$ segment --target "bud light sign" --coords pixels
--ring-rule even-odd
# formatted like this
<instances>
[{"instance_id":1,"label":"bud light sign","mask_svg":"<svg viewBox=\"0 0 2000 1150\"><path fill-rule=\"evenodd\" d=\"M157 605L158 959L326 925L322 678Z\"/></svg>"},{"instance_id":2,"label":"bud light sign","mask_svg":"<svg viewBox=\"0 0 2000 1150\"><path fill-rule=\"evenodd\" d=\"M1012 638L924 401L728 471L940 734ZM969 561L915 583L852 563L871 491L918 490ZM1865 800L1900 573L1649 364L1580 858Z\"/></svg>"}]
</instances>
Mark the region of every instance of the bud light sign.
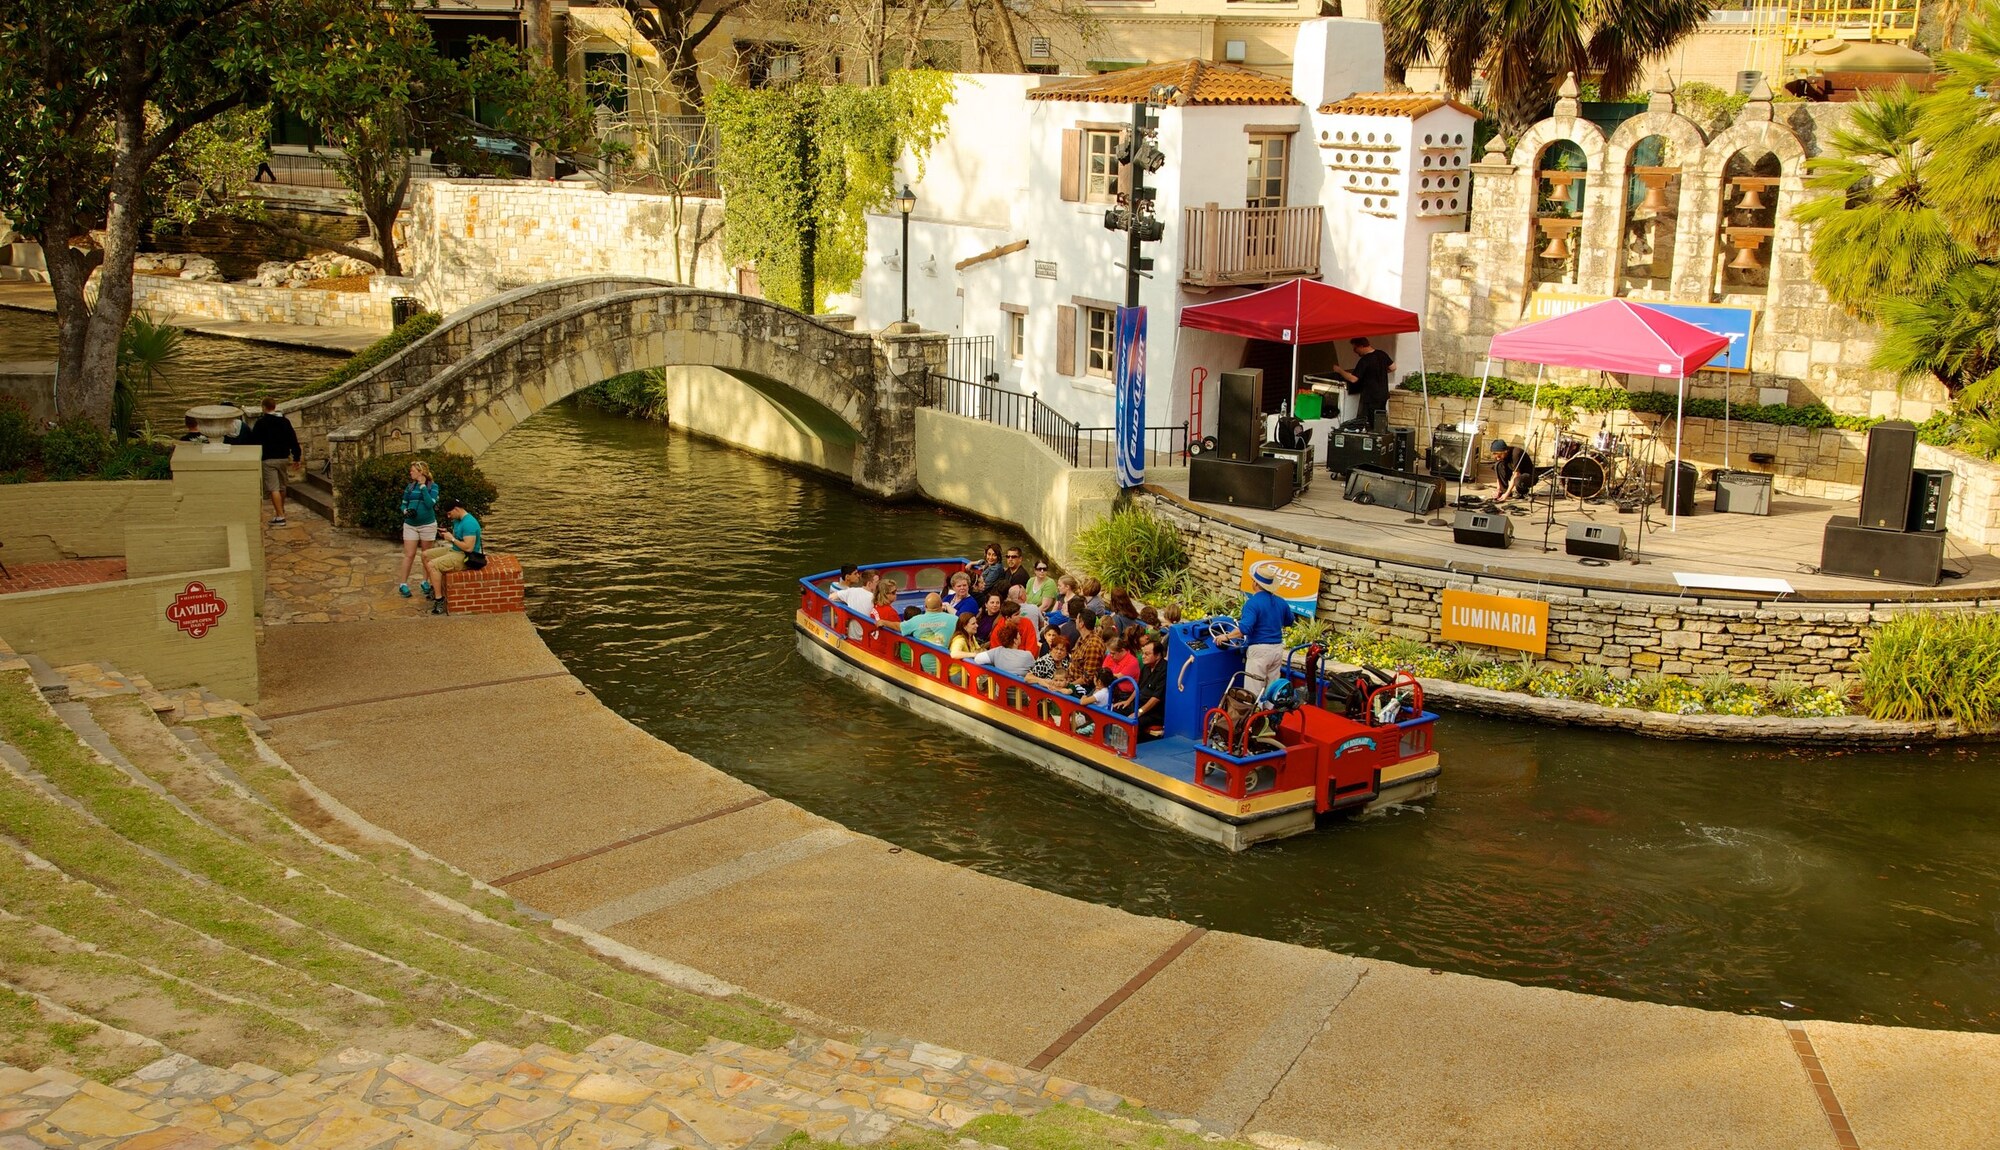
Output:
<instances>
[{"instance_id":1,"label":"bud light sign","mask_svg":"<svg viewBox=\"0 0 2000 1150\"><path fill-rule=\"evenodd\" d=\"M1144 307L1117 308L1115 319L1115 428L1118 483L1121 488L1136 487L1144 483L1145 359L1147 334L1146 311Z\"/></svg>"}]
</instances>

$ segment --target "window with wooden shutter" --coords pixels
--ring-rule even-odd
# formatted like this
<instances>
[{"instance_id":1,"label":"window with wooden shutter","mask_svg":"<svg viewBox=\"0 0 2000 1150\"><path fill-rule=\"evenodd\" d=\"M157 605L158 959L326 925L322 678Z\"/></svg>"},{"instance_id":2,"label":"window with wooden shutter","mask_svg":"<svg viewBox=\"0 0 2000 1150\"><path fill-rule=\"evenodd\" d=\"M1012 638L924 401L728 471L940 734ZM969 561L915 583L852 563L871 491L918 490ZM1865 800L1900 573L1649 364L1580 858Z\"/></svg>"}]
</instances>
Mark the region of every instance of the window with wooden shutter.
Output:
<instances>
[{"instance_id":1,"label":"window with wooden shutter","mask_svg":"<svg viewBox=\"0 0 2000 1150\"><path fill-rule=\"evenodd\" d=\"M1070 129L1062 133L1060 191L1062 201L1077 201L1082 198L1081 177L1082 130Z\"/></svg>"},{"instance_id":2,"label":"window with wooden shutter","mask_svg":"<svg viewBox=\"0 0 2000 1150\"><path fill-rule=\"evenodd\" d=\"M1058 375L1068 377L1076 374L1076 341L1078 308L1067 305L1059 305L1057 309L1056 370Z\"/></svg>"}]
</instances>

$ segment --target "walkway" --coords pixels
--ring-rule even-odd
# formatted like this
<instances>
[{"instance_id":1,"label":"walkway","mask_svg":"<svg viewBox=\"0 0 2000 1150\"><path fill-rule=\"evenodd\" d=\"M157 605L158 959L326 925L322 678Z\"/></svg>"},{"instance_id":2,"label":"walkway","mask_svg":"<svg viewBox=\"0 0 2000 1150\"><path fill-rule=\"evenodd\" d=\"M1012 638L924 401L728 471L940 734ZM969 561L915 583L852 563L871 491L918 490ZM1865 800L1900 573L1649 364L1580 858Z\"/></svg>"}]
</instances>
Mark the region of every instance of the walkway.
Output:
<instances>
[{"instance_id":1,"label":"walkway","mask_svg":"<svg viewBox=\"0 0 2000 1150\"><path fill-rule=\"evenodd\" d=\"M214 320L169 315L157 318L201 334L284 346L352 353L366 347L388 334L387 330ZM0 307L49 313L55 310L53 292L49 285L17 282L0 282Z\"/></svg>"},{"instance_id":2,"label":"walkway","mask_svg":"<svg viewBox=\"0 0 2000 1150\"><path fill-rule=\"evenodd\" d=\"M1343 1147L1519 1147L1968 1148L1989 1146L2000 1123L2000 1036L1777 1020L1625 1002L1416 969L1145 918L1016 885L856 834L729 777L643 733L599 704L519 616L272 626L264 632L264 714L286 759L359 813L539 908L750 989L859 1026L903 1033L1092 1083L1225 1129L1299 1136ZM445 721L480 733L469 747L446 742Z\"/></svg>"}]
</instances>

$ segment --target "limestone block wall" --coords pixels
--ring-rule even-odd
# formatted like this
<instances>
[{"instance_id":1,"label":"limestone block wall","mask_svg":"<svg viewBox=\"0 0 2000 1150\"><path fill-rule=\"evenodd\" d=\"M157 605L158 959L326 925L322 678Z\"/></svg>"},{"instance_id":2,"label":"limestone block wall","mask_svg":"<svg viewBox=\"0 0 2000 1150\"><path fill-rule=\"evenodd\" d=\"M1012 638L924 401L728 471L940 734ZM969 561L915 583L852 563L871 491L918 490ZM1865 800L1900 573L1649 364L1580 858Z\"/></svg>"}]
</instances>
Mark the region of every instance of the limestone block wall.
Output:
<instances>
[{"instance_id":1,"label":"limestone block wall","mask_svg":"<svg viewBox=\"0 0 2000 1150\"><path fill-rule=\"evenodd\" d=\"M392 325L392 297L409 292L408 281L372 278L370 290L364 292L256 287L244 284L197 282L159 276L134 276L134 307L164 318L195 319L367 329L386 333Z\"/></svg>"},{"instance_id":2,"label":"limestone block wall","mask_svg":"<svg viewBox=\"0 0 2000 1150\"><path fill-rule=\"evenodd\" d=\"M435 310L449 312L514 288L587 274L635 276L687 281L691 286L736 291L735 274L721 261L721 201L687 197L678 206L669 195L605 192L595 183L433 179L413 183L402 223L406 257L419 297Z\"/></svg>"},{"instance_id":3,"label":"limestone block wall","mask_svg":"<svg viewBox=\"0 0 2000 1150\"><path fill-rule=\"evenodd\" d=\"M1623 123L1609 136L1579 116L1575 99L1559 100L1556 115L1531 127L1508 153L1495 144L1473 168L1473 203L1467 231L1435 237L1423 350L1431 368L1476 374L1494 334L1522 323L1538 287L1589 296L1755 307L1758 311L1747 374L1703 373L1690 381L1692 395L1720 397L1725 386L1741 399L1761 388L1782 388L1793 405L1822 402L1838 413L1924 420L1946 401L1935 381L1900 387L1895 377L1868 366L1879 332L1833 304L1811 274L1809 229L1795 215L1806 198L1805 168L1848 113L1843 105L1774 104L1767 97L1751 100L1732 125L1712 137L1676 111L1671 91L1657 90L1646 113ZM1671 266L1663 270L1664 289L1634 287L1627 281L1629 194L1638 146L1651 137L1663 141L1672 178ZM1722 282L1719 270L1734 252L1721 233L1734 197L1731 162L1767 154L1775 159L1778 183L1763 192L1774 200L1773 230L1756 257L1768 268L1768 287L1758 292ZM1535 221L1544 184L1539 175L1546 148L1572 144L1586 159L1580 214L1570 240L1579 254L1560 274L1535 257L1544 238ZM1563 384L1600 383L1597 374L1557 370L1549 378Z\"/></svg>"},{"instance_id":4,"label":"limestone block wall","mask_svg":"<svg viewBox=\"0 0 2000 1150\"><path fill-rule=\"evenodd\" d=\"M1823 686L1839 686L1853 674L1871 628L1898 613L1912 610L1979 611L2000 608L2000 599L1907 603L1868 601L1825 603L1707 599L1553 587L1521 580L1399 564L1349 554L1196 507L1160 489L1148 486L1135 494L1135 502L1175 523L1188 547L1196 574L1212 585L1234 587L1239 579L1244 548L1253 548L1317 567L1323 573L1318 616L1342 627L1387 636L1439 643L1441 591L1449 588L1546 601L1550 610L1547 660L1557 664L1593 664L1618 677L1655 672L1696 676L1721 671L1758 683L1791 678Z\"/></svg>"}]
</instances>

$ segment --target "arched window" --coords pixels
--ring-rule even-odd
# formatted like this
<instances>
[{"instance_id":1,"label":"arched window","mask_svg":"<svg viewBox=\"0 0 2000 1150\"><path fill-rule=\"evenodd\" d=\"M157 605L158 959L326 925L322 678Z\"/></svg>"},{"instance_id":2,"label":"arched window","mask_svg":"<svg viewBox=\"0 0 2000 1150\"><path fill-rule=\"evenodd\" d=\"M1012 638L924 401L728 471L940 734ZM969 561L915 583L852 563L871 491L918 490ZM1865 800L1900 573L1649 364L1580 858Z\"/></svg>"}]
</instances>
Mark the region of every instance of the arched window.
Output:
<instances>
[{"instance_id":1,"label":"arched window","mask_svg":"<svg viewBox=\"0 0 2000 1150\"><path fill-rule=\"evenodd\" d=\"M1654 134L1637 141L1628 157L1617 279L1617 294L1665 298L1671 291L1681 185L1680 160L1667 138Z\"/></svg>"},{"instance_id":2,"label":"arched window","mask_svg":"<svg viewBox=\"0 0 2000 1150\"><path fill-rule=\"evenodd\" d=\"M1531 281L1539 285L1575 285L1578 281L1579 248L1581 243L1587 160L1582 148L1569 140L1557 140L1542 149L1536 160L1536 194L1531 247L1533 254Z\"/></svg>"},{"instance_id":3,"label":"arched window","mask_svg":"<svg viewBox=\"0 0 2000 1150\"><path fill-rule=\"evenodd\" d=\"M1781 170L1779 158L1770 151L1738 150L1725 162L1714 283L1717 296L1764 296L1768 290Z\"/></svg>"}]
</instances>

